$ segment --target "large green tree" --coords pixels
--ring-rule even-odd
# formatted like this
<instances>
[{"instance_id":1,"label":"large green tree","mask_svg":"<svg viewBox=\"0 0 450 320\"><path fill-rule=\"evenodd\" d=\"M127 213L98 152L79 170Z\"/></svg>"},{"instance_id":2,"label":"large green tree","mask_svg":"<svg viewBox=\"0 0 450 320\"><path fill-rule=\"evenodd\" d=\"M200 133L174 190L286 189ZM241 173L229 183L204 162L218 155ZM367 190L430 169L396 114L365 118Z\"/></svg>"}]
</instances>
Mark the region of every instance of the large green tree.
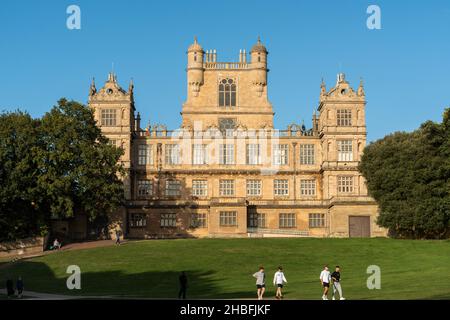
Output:
<instances>
[{"instance_id":1,"label":"large green tree","mask_svg":"<svg viewBox=\"0 0 450 320\"><path fill-rule=\"evenodd\" d=\"M38 234L38 230L47 229L51 218L70 218L77 214L84 214L92 220L112 212L123 200L123 185L121 178L124 172L119 160L123 150L110 145L96 125L92 110L77 102L61 99L54 107L39 120L34 120L27 115L20 112L2 115L0 125L1 142L0 159L1 163L0 176L0 189L1 203L0 224L8 227L9 233L1 234L3 238L11 239ZM3 211L5 207L9 211Z\"/></svg>"},{"instance_id":2,"label":"large green tree","mask_svg":"<svg viewBox=\"0 0 450 320\"><path fill-rule=\"evenodd\" d=\"M411 133L399 132L390 135L369 145L365 148L360 166L360 170L366 179L369 193L378 203L380 208L379 225L389 228L391 236L414 238L442 238L448 236L450 227L450 108L444 112L443 123L426 122L417 130Z\"/></svg>"},{"instance_id":3,"label":"large green tree","mask_svg":"<svg viewBox=\"0 0 450 320\"><path fill-rule=\"evenodd\" d=\"M36 161L38 121L31 118L28 114L19 111L0 114L0 234L0 241L9 239L22 238L40 233L40 227L44 225L45 218L42 213L36 209L34 199L37 192L37 177L39 173L37 169Z\"/></svg>"}]
</instances>

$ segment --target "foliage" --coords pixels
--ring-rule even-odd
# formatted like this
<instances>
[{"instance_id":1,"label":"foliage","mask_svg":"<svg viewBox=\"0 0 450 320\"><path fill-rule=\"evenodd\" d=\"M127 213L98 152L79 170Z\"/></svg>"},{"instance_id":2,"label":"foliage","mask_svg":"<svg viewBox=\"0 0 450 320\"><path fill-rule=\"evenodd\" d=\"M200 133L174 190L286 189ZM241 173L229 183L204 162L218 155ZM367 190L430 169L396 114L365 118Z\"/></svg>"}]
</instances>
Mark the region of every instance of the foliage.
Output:
<instances>
[{"instance_id":1,"label":"foliage","mask_svg":"<svg viewBox=\"0 0 450 320\"><path fill-rule=\"evenodd\" d=\"M27 114L21 112L7 113L0 116L0 197L0 226L6 230L0 237L4 239L12 239L27 236L37 235L48 229L49 220L53 218L69 218L77 214L85 214L91 219L109 213L122 203L123 195L123 185L120 179L125 172L119 162L122 150L108 144L107 138L102 135L100 130L96 125L92 110L77 102L62 100L40 119L34 120Z\"/></svg>"},{"instance_id":2,"label":"foliage","mask_svg":"<svg viewBox=\"0 0 450 320\"><path fill-rule=\"evenodd\" d=\"M426 122L417 130L411 133L399 132L390 135L367 146L364 151L360 165L360 170L366 179L369 193L378 203L380 208L379 225L390 229L391 235L399 237L426 238L442 238L448 235L450 223L450 108L444 112L443 123Z\"/></svg>"}]
</instances>

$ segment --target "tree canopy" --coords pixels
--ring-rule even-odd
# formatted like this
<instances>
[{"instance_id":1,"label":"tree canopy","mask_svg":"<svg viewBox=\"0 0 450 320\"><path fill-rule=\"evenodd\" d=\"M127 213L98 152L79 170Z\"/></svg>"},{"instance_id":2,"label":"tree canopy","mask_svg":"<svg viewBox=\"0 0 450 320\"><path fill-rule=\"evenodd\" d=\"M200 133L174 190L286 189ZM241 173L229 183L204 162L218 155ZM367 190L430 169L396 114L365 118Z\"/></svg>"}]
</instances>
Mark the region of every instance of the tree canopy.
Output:
<instances>
[{"instance_id":1,"label":"tree canopy","mask_svg":"<svg viewBox=\"0 0 450 320\"><path fill-rule=\"evenodd\" d=\"M360 170L366 179L369 193L378 203L380 208L379 225L388 228L392 236L408 238L442 238L449 235L450 223L450 109L445 109L442 123L437 123L430 121L423 123L420 128L411 133L397 132L368 145L365 149L360 165Z\"/></svg>"},{"instance_id":2,"label":"tree canopy","mask_svg":"<svg viewBox=\"0 0 450 320\"><path fill-rule=\"evenodd\" d=\"M76 214L85 214L91 219L110 213L123 202L123 184L120 178L125 173L119 162L123 150L110 145L96 125L92 110L78 102L62 100L40 119L32 119L28 114L21 112L5 113L0 116L0 229L7 232L1 232L0 240L13 239L36 235L48 228L50 219L72 217Z\"/></svg>"}]
</instances>

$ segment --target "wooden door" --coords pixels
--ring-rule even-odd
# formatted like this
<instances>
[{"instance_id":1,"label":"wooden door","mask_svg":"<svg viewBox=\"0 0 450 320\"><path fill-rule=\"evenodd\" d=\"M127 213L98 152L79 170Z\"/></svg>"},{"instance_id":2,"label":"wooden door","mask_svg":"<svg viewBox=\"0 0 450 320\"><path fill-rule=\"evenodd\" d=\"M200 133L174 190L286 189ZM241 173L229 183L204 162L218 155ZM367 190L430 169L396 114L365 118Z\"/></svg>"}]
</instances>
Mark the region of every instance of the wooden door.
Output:
<instances>
[{"instance_id":1,"label":"wooden door","mask_svg":"<svg viewBox=\"0 0 450 320\"><path fill-rule=\"evenodd\" d=\"M349 237L370 237L370 216L349 216Z\"/></svg>"}]
</instances>

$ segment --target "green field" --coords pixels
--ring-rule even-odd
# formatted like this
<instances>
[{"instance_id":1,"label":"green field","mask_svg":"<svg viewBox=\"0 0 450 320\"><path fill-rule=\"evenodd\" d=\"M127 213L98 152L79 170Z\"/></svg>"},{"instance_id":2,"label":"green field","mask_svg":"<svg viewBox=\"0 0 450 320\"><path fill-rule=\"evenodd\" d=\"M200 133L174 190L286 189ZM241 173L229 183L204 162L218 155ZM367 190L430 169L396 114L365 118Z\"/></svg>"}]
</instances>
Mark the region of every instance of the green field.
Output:
<instances>
[{"instance_id":1,"label":"green field","mask_svg":"<svg viewBox=\"0 0 450 320\"><path fill-rule=\"evenodd\" d=\"M450 299L450 241L420 241L381 239L188 239L184 240L155 240L131 242L124 245L74 251L64 251L0 267L2 286L6 277L16 277L20 275L24 278L26 290L73 295L141 297L156 298L176 298L179 272L185 269L189 279L188 298L217 298L234 299L255 297L255 280L251 277L260 264L265 266L267 277L267 297L273 297L275 291L272 285L273 274L279 264L283 266L288 283L285 287L285 299L321 299L321 287L318 277L323 265L327 262L331 267L338 264L342 267L342 285L346 299ZM67 290L66 285L66 268L70 265L78 265L82 270L81 290ZM381 269L381 290L369 290L366 286L367 275L366 270L369 265L378 265Z\"/></svg>"}]
</instances>

